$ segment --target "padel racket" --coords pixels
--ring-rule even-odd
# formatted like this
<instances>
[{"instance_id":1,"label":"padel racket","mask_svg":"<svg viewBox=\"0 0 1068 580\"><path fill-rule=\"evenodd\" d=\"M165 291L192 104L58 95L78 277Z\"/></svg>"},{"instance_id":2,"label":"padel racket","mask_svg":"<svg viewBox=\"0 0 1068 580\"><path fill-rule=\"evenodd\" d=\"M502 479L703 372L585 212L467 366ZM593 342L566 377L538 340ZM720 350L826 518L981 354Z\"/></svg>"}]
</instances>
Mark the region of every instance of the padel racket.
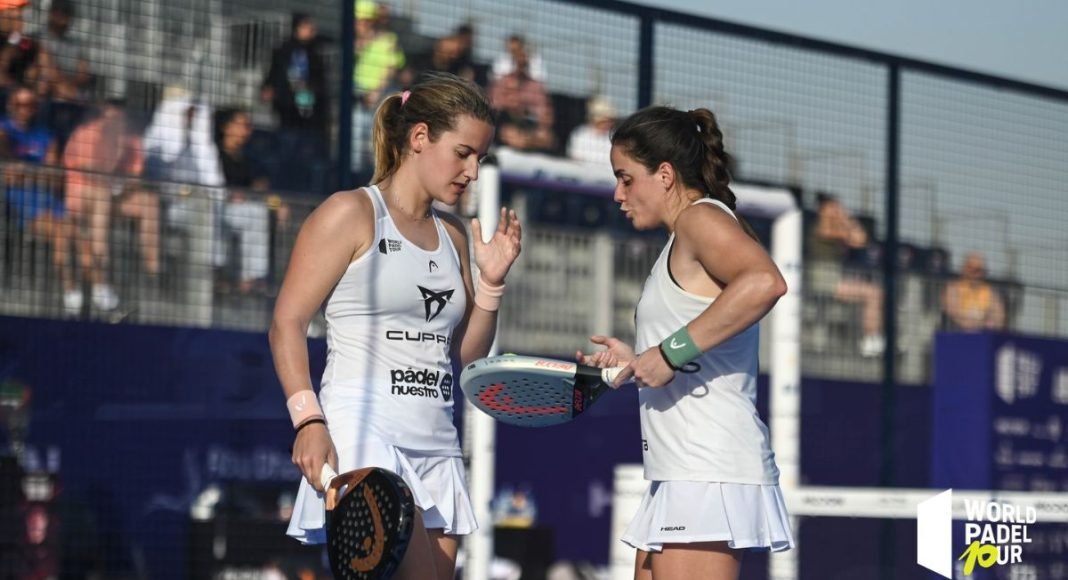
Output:
<instances>
[{"instance_id":1,"label":"padel racket","mask_svg":"<svg viewBox=\"0 0 1068 580\"><path fill-rule=\"evenodd\" d=\"M555 425L570 421L585 411L607 391L612 390L611 383L623 367L603 369L555 359L513 355L499 355L478 360L465 367L461 375L461 387L470 401L478 408L501 422L524 427L541 427Z\"/></svg>"},{"instance_id":2,"label":"padel racket","mask_svg":"<svg viewBox=\"0 0 1068 580\"><path fill-rule=\"evenodd\" d=\"M324 464L320 479L325 490L327 549L329 561L334 577L339 580L373 580L390 578L401 564L412 533L415 505L410 489L401 477L387 470L373 467L360 469L337 475L329 464Z\"/></svg>"}]
</instances>

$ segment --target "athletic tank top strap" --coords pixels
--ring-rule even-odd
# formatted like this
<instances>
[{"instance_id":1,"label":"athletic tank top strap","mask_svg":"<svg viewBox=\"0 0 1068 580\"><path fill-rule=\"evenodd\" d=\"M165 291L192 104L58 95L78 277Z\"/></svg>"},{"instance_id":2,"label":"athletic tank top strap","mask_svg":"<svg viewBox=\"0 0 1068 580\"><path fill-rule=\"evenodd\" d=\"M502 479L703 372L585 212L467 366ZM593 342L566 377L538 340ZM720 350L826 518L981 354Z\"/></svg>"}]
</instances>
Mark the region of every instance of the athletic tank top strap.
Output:
<instances>
[{"instance_id":1,"label":"athletic tank top strap","mask_svg":"<svg viewBox=\"0 0 1068 580\"><path fill-rule=\"evenodd\" d=\"M737 221L739 220L734 210L730 209L725 203L720 200L712 198L706 197L702 197L695 201L690 205L695 205L701 203L710 203L719 207L725 211L733 218Z\"/></svg>"},{"instance_id":2,"label":"athletic tank top strap","mask_svg":"<svg viewBox=\"0 0 1068 580\"><path fill-rule=\"evenodd\" d=\"M379 227L379 223L385 221L395 234L401 235L388 210L383 193L377 185L369 185L364 188L368 193L375 211L375 243L378 243L383 234ZM446 247L450 250L453 257L459 262L460 255L440 216L438 210L432 207L431 212L439 238L439 245L437 249L429 251L421 250L429 254L435 254L440 252Z\"/></svg>"},{"instance_id":3,"label":"athletic tank top strap","mask_svg":"<svg viewBox=\"0 0 1068 580\"><path fill-rule=\"evenodd\" d=\"M377 221L385 217L389 217L389 213L382 193L377 185L369 185L363 188L367 192L368 196L372 203L375 212L376 228L377 231Z\"/></svg>"}]
</instances>

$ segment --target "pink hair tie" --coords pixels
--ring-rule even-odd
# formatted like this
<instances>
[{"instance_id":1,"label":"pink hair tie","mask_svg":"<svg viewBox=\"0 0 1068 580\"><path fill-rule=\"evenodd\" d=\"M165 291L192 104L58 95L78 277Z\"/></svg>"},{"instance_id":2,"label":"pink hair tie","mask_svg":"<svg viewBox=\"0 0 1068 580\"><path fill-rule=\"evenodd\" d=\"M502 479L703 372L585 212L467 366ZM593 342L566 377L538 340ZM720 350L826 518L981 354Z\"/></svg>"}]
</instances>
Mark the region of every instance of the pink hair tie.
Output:
<instances>
[{"instance_id":1,"label":"pink hair tie","mask_svg":"<svg viewBox=\"0 0 1068 580\"><path fill-rule=\"evenodd\" d=\"M407 90L405 90L401 95L401 102L402 106L406 103L411 94L411 91Z\"/></svg>"}]
</instances>

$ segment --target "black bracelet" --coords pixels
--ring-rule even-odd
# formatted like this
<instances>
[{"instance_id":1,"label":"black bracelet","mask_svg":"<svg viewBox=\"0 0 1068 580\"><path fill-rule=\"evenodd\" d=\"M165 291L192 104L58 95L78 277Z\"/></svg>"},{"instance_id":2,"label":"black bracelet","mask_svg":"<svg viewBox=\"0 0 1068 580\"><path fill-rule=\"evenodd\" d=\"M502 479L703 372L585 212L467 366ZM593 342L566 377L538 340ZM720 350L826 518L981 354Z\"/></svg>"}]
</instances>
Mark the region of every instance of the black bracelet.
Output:
<instances>
[{"instance_id":1,"label":"black bracelet","mask_svg":"<svg viewBox=\"0 0 1068 580\"><path fill-rule=\"evenodd\" d=\"M325 425L326 423L324 418L320 417L317 417L306 420L295 428L295 434L298 433L307 426L311 424L317 423Z\"/></svg>"},{"instance_id":2,"label":"black bracelet","mask_svg":"<svg viewBox=\"0 0 1068 580\"><path fill-rule=\"evenodd\" d=\"M675 366L665 352L662 344L658 345L658 350L666 364L674 371L679 372L680 368Z\"/></svg>"}]
</instances>

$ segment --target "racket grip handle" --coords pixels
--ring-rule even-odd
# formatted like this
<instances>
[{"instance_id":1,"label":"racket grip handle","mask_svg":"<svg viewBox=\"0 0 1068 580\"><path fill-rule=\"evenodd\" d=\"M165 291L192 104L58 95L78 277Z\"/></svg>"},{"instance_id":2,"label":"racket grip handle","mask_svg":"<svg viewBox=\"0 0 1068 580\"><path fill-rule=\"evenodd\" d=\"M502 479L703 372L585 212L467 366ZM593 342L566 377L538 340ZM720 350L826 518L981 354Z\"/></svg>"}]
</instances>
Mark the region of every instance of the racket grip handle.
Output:
<instances>
[{"instance_id":1,"label":"racket grip handle","mask_svg":"<svg viewBox=\"0 0 1068 580\"><path fill-rule=\"evenodd\" d=\"M324 462L320 476L320 482L324 490L328 488L331 482L337 475L337 474L328 462Z\"/></svg>"},{"instance_id":2,"label":"racket grip handle","mask_svg":"<svg viewBox=\"0 0 1068 580\"><path fill-rule=\"evenodd\" d=\"M602 369L602 381L607 384L611 385L624 367L611 367Z\"/></svg>"}]
</instances>

